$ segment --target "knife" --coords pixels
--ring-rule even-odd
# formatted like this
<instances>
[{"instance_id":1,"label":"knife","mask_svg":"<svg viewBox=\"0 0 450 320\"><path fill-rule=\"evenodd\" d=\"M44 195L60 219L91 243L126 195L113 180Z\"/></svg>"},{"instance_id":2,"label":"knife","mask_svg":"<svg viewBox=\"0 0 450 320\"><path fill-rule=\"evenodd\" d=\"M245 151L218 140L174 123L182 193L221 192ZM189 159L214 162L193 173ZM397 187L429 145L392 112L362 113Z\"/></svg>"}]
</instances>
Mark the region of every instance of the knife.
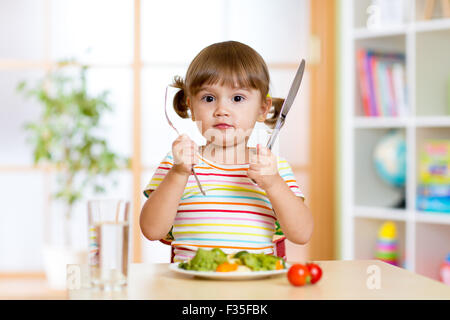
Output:
<instances>
[{"instance_id":1,"label":"knife","mask_svg":"<svg viewBox=\"0 0 450 320\"><path fill-rule=\"evenodd\" d=\"M269 139L266 147L271 150L278 135L280 130L284 124L288 113L297 95L303 77L305 66L305 61L303 58L300 65L298 68L295 76L289 91L288 95L283 104L279 115L273 131Z\"/></svg>"}]
</instances>

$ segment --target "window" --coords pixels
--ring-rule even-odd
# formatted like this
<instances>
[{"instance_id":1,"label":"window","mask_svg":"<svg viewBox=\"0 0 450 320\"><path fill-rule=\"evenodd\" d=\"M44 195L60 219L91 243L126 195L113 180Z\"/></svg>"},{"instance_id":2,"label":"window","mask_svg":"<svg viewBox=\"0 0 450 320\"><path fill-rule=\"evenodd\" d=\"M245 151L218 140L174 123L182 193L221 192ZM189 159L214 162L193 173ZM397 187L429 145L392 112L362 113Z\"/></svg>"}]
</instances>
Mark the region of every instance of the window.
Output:
<instances>
[{"instance_id":1,"label":"window","mask_svg":"<svg viewBox=\"0 0 450 320\"><path fill-rule=\"evenodd\" d=\"M137 194L148 182L157 165L170 148L176 135L166 123L164 116L164 91L175 75L184 76L189 63L202 48L214 42L233 40L244 42L256 49L268 63L272 79L271 94L275 97L285 97L301 58L306 57L309 20L309 5L307 0L239 0L197 0L193 1L119 0L19 0L0 2L0 146L0 190L2 195L0 219L0 271L38 271L43 269L43 260L39 252L45 244L58 241L61 237L61 206L48 199L55 186L54 172L51 168L33 167L30 147L25 143L26 137L22 127L24 123L38 116L36 102L25 100L14 90L20 80L32 81L41 77L48 71L52 63L62 59L73 58L90 66L88 75L89 91L109 90L114 112L104 117L104 132L113 149L133 158L138 165L131 170L123 170L116 174L119 186L109 189L108 195L128 198L133 201L135 219L145 198ZM304 113L307 103L306 89L302 89L296 112L301 125L293 121L287 123L273 151L288 158L295 171L307 163L308 127ZM169 262L169 248L157 242L150 242L140 237L139 230L135 228L132 242L135 248L134 257L145 262ZM81 249L87 244L85 202L75 208L73 229L79 230L76 238ZM188 120L176 120L200 145L203 139L192 123ZM253 142L265 143L267 136L255 136ZM134 41L136 32L140 32L141 40L137 45ZM140 26L136 25L135 14L140 16ZM133 117L136 110L140 112L140 120ZM140 87L140 96L136 97L136 87ZM134 144L139 135L140 144ZM308 82L306 73L304 83Z\"/></svg>"}]
</instances>

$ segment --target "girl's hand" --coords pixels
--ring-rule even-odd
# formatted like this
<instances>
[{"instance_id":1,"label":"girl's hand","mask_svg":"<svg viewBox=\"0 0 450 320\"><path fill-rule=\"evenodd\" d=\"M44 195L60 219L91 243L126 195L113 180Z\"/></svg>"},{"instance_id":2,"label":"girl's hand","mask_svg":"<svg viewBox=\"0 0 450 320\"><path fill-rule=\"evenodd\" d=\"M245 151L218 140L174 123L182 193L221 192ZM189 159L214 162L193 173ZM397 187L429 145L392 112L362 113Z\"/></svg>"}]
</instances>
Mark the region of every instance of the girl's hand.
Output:
<instances>
[{"instance_id":1,"label":"girl's hand","mask_svg":"<svg viewBox=\"0 0 450 320\"><path fill-rule=\"evenodd\" d=\"M263 147L261 147L258 143L257 147L256 154L251 152L250 155L250 165L248 171L248 176L256 182L258 186L265 190L276 181L279 176L277 165L277 160L276 156L272 153L270 149Z\"/></svg>"},{"instance_id":2,"label":"girl's hand","mask_svg":"<svg viewBox=\"0 0 450 320\"><path fill-rule=\"evenodd\" d=\"M172 147L172 152L174 159L174 164L172 168L174 170L178 173L185 175L190 175L192 171L192 165L198 164L199 160L197 154L198 147L195 142L190 139L186 134L182 134L173 142Z\"/></svg>"}]
</instances>

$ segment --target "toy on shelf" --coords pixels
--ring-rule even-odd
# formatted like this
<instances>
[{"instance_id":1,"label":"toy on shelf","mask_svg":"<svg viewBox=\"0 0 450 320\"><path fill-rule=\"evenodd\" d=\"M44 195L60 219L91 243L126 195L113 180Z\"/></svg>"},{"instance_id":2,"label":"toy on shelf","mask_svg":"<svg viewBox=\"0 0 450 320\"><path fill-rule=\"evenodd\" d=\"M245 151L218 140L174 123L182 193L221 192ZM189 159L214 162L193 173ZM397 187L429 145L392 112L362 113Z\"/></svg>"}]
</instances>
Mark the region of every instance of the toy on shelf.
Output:
<instances>
[{"instance_id":1,"label":"toy on shelf","mask_svg":"<svg viewBox=\"0 0 450 320\"><path fill-rule=\"evenodd\" d=\"M450 285L450 252L447 256L446 260L443 262L440 268L440 281L447 285Z\"/></svg>"},{"instance_id":2,"label":"toy on shelf","mask_svg":"<svg viewBox=\"0 0 450 320\"><path fill-rule=\"evenodd\" d=\"M417 209L425 211L432 211L446 213L450 213L450 140L426 140L420 155L419 169L417 203Z\"/></svg>"},{"instance_id":3,"label":"toy on shelf","mask_svg":"<svg viewBox=\"0 0 450 320\"><path fill-rule=\"evenodd\" d=\"M398 266L398 250L397 231L395 223L391 221L387 221L380 227L376 244L376 249L375 258L377 259L393 265Z\"/></svg>"},{"instance_id":4,"label":"toy on shelf","mask_svg":"<svg viewBox=\"0 0 450 320\"><path fill-rule=\"evenodd\" d=\"M406 164L406 141L404 132L402 130L392 129L378 141L374 148L373 159L376 172L383 182L391 186L400 190L402 195L398 203L393 205L396 208L404 208L406 203L405 196Z\"/></svg>"}]
</instances>

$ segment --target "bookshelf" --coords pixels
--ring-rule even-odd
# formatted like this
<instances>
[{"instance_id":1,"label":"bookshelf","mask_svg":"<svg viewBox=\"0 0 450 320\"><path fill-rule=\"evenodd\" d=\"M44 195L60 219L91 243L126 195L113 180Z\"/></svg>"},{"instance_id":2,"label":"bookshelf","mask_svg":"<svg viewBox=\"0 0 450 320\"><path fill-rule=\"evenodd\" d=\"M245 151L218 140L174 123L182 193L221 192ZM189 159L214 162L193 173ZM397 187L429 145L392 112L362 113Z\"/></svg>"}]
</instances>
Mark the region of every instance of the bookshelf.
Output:
<instances>
[{"instance_id":1,"label":"bookshelf","mask_svg":"<svg viewBox=\"0 0 450 320\"><path fill-rule=\"evenodd\" d=\"M439 279L439 267L450 250L450 213L421 211L416 208L419 155L426 139L450 139L450 103L447 99L450 77L450 18L422 19L423 0L405 0L404 22L391 27L372 29L366 27L367 9L371 4L371 0L340 0L338 30L340 39L339 54L339 98L340 113L338 129L340 151L338 164L340 199L339 209L340 218L339 229L340 253L341 259L373 259L378 231L383 222L390 220L396 223L399 246L400 266L409 270L437 280ZM402 53L405 58L405 74L407 86L407 113L400 116L367 116L363 105L358 71L357 52L361 49ZM406 202L404 208L395 208L394 204L403 197L401 191L384 183L375 172L372 154L377 141L392 129L398 129L404 134L406 145L406 173L405 192Z\"/></svg>"}]
</instances>

